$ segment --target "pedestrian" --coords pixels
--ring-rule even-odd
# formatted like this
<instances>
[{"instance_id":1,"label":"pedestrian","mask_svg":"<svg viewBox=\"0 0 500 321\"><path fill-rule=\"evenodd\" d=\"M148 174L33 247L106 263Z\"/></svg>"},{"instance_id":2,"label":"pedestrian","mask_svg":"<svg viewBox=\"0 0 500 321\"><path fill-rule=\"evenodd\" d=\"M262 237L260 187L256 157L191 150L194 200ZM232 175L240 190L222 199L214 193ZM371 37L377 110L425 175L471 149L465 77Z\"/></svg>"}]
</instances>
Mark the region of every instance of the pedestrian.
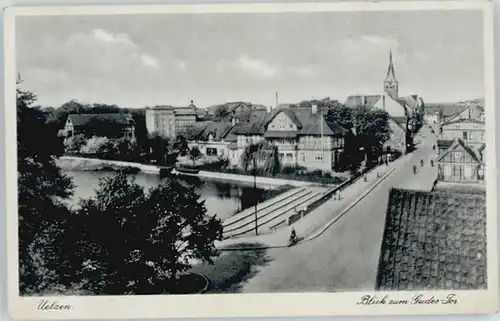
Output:
<instances>
[{"instance_id":1,"label":"pedestrian","mask_svg":"<svg viewBox=\"0 0 500 321\"><path fill-rule=\"evenodd\" d=\"M380 178L380 172L377 172L377 178Z\"/></svg>"},{"instance_id":2,"label":"pedestrian","mask_svg":"<svg viewBox=\"0 0 500 321\"><path fill-rule=\"evenodd\" d=\"M364 182L367 182L367 178L366 173L364 174L363 175Z\"/></svg>"}]
</instances>

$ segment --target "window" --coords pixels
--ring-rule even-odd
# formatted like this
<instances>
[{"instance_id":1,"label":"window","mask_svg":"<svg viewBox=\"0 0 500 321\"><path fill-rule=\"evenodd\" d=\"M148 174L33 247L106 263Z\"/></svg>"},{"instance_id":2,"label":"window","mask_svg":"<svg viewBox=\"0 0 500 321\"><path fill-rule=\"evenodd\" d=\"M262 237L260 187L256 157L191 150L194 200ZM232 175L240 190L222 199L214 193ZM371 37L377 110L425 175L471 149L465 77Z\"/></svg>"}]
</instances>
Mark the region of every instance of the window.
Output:
<instances>
[{"instance_id":1,"label":"window","mask_svg":"<svg viewBox=\"0 0 500 321\"><path fill-rule=\"evenodd\" d=\"M472 174L472 170L471 165L466 165L464 168L464 176L467 178L471 178Z\"/></svg>"},{"instance_id":2,"label":"window","mask_svg":"<svg viewBox=\"0 0 500 321\"><path fill-rule=\"evenodd\" d=\"M444 175L449 176L451 173L451 165L447 164L445 164L444 167Z\"/></svg>"},{"instance_id":3,"label":"window","mask_svg":"<svg viewBox=\"0 0 500 321\"><path fill-rule=\"evenodd\" d=\"M302 162L306 163L304 162L306 162L306 157L303 153L301 156Z\"/></svg>"},{"instance_id":4,"label":"window","mask_svg":"<svg viewBox=\"0 0 500 321\"><path fill-rule=\"evenodd\" d=\"M481 132L480 135L480 140L483 141L484 141L484 132Z\"/></svg>"},{"instance_id":5,"label":"window","mask_svg":"<svg viewBox=\"0 0 500 321\"><path fill-rule=\"evenodd\" d=\"M462 134L463 134L463 140L467 140L468 139L468 135L467 132L464 131Z\"/></svg>"},{"instance_id":6,"label":"window","mask_svg":"<svg viewBox=\"0 0 500 321\"><path fill-rule=\"evenodd\" d=\"M209 156L217 156L217 149L215 148L206 148L206 155Z\"/></svg>"},{"instance_id":7,"label":"window","mask_svg":"<svg viewBox=\"0 0 500 321\"><path fill-rule=\"evenodd\" d=\"M288 160L292 160L293 158L293 154L291 153L287 153L286 156Z\"/></svg>"},{"instance_id":8,"label":"window","mask_svg":"<svg viewBox=\"0 0 500 321\"><path fill-rule=\"evenodd\" d=\"M315 159L315 160L319 161L323 160L323 153L319 152L317 154L316 152Z\"/></svg>"},{"instance_id":9,"label":"window","mask_svg":"<svg viewBox=\"0 0 500 321\"><path fill-rule=\"evenodd\" d=\"M462 157L462 153L460 152L454 152L453 157L455 162L456 161L460 161Z\"/></svg>"},{"instance_id":10,"label":"window","mask_svg":"<svg viewBox=\"0 0 500 321\"><path fill-rule=\"evenodd\" d=\"M453 165L453 176L456 178L461 178L462 172L462 166L458 165Z\"/></svg>"}]
</instances>

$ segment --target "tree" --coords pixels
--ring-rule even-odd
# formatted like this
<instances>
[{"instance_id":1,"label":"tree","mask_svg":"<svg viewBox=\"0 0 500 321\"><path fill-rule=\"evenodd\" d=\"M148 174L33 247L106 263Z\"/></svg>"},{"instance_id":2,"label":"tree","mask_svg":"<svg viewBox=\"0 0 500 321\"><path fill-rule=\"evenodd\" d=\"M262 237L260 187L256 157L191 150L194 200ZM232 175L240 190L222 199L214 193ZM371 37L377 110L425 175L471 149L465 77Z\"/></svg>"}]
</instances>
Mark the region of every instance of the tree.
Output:
<instances>
[{"instance_id":1,"label":"tree","mask_svg":"<svg viewBox=\"0 0 500 321\"><path fill-rule=\"evenodd\" d=\"M98 269L98 278L89 284L94 290L106 294L152 294L175 293L179 275L191 268L190 261L197 259L213 263L213 258L219 254L213 242L222 238L222 224L215 216L207 216L205 206L192 187L187 187L175 180L169 180L147 192L121 172L114 176L103 179L99 185L96 198L82 202L78 217L83 221L78 228L82 230L85 244L91 245L87 251L85 246L80 254L82 262L93 268L81 269L80 277L89 280L96 274L95 269Z\"/></svg>"},{"instance_id":2,"label":"tree","mask_svg":"<svg viewBox=\"0 0 500 321\"><path fill-rule=\"evenodd\" d=\"M86 144L86 139L84 135L80 134L78 135L74 135L65 139L64 141L65 151L67 153L80 153L80 149Z\"/></svg>"},{"instance_id":3,"label":"tree","mask_svg":"<svg viewBox=\"0 0 500 321\"><path fill-rule=\"evenodd\" d=\"M222 120L227 116L229 115L229 109L227 105L219 105L215 110L214 115L215 119L220 121L221 120Z\"/></svg>"},{"instance_id":4,"label":"tree","mask_svg":"<svg viewBox=\"0 0 500 321\"><path fill-rule=\"evenodd\" d=\"M162 162L165 158L165 156L169 154L170 150L170 141L168 137L163 137L159 135L155 134L150 139L150 143L151 149L150 151L151 155L151 159L157 160L155 161L157 162Z\"/></svg>"},{"instance_id":5,"label":"tree","mask_svg":"<svg viewBox=\"0 0 500 321\"><path fill-rule=\"evenodd\" d=\"M273 175L279 172L280 167L280 163L278 151L276 146L269 144L265 142L261 142L254 144L252 144L246 147L242 156L242 163L244 170L248 172L250 168L255 172L261 171L266 174L270 174Z\"/></svg>"},{"instance_id":6,"label":"tree","mask_svg":"<svg viewBox=\"0 0 500 321\"><path fill-rule=\"evenodd\" d=\"M56 290L61 277L58 268L66 264L61 259L61 250L57 241L58 236L64 234L64 228L70 218L70 213L63 200L71 196L73 192L73 185L71 179L63 174L55 163L55 159L63 154L64 148L62 138L54 134L46 124L46 115L41 109L31 107L36 98L34 93L20 89L21 79L17 83L16 95L17 109L17 153L18 189L19 285L21 294L33 294Z\"/></svg>"},{"instance_id":7,"label":"tree","mask_svg":"<svg viewBox=\"0 0 500 321\"><path fill-rule=\"evenodd\" d=\"M389 125L389 114L385 111L377 109L373 109L366 107L361 107L356 110L354 116L354 122L358 141L360 145L364 150L370 162L376 161L382 152L384 143L390 139L391 129Z\"/></svg>"},{"instance_id":8,"label":"tree","mask_svg":"<svg viewBox=\"0 0 500 321\"><path fill-rule=\"evenodd\" d=\"M354 113L353 109L352 109L340 104L335 105L330 107L327 112L325 116L326 120L330 122L334 122L346 129L350 129L353 127Z\"/></svg>"},{"instance_id":9,"label":"tree","mask_svg":"<svg viewBox=\"0 0 500 321\"><path fill-rule=\"evenodd\" d=\"M184 156L189 151L188 142L185 136L183 135L178 135L176 138L174 143L173 144L173 148L179 152L181 156Z\"/></svg>"},{"instance_id":10,"label":"tree","mask_svg":"<svg viewBox=\"0 0 500 321\"><path fill-rule=\"evenodd\" d=\"M190 149L188 154L189 158L193 161L193 165L195 165L197 159L201 158L202 154L198 147L195 146Z\"/></svg>"},{"instance_id":11,"label":"tree","mask_svg":"<svg viewBox=\"0 0 500 321\"><path fill-rule=\"evenodd\" d=\"M112 142L106 137L105 137L94 136L87 140L87 141L85 145L81 147L80 153L84 154L88 154L92 155L99 154L104 154L109 152L112 148Z\"/></svg>"}]
</instances>

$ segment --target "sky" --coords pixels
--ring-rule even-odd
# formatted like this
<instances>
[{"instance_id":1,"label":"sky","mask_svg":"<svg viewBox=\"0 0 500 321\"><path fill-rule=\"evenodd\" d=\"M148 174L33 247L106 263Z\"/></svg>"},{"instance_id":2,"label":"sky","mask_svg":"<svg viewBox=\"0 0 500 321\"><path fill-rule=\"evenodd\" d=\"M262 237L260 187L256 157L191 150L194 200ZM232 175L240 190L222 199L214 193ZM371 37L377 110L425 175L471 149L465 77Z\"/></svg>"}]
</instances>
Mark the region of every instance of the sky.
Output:
<instances>
[{"instance_id":1,"label":"sky","mask_svg":"<svg viewBox=\"0 0 500 321\"><path fill-rule=\"evenodd\" d=\"M56 107L72 99L85 103L106 103L132 108L159 105L187 106L192 99L199 108L234 101L247 101L258 104L275 105L277 91L281 103L328 97L342 101L350 94L381 94L389 60L389 51L392 50L400 96L418 94L427 102L450 102L484 97L484 70L482 17L479 11L389 11L383 12L337 12L291 13L138 15L77 16L42 16L18 17L16 23L16 57L17 69L24 81L22 88L36 92L39 105Z\"/></svg>"}]
</instances>

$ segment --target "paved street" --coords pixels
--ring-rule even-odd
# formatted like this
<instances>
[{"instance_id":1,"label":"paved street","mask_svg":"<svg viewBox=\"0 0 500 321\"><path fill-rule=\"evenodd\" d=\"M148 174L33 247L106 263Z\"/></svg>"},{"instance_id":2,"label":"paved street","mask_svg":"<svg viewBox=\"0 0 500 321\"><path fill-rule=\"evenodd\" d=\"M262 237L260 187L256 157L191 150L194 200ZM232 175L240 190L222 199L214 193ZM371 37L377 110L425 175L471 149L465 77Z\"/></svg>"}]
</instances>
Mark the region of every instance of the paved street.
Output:
<instances>
[{"instance_id":1,"label":"paved street","mask_svg":"<svg viewBox=\"0 0 500 321\"><path fill-rule=\"evenodd\" d=\"M368 289L373 290L375 283L380 247L383 234L384 224L389 191L391 187L411 189L424 189L429 190L436 176L436 165L430 168L430 159L436 159L436 152L432 150L432 145L436 143L436 138L427 127L422 130L426 137L421 139L422 143L417 150L408 157L403 166L399 168L379 185L360 202L352 208L323 234L318 238L295 247L269 250L268 254L270 261L268 265L262 268L243 288L243 292L249 293L254 292L332 291L344 291ZM414 164L419 166L419 172L414 176L412 168ZM425 163L424 168L420 168L420 159L424 159Z\"/></svg>"}]
</instances>

